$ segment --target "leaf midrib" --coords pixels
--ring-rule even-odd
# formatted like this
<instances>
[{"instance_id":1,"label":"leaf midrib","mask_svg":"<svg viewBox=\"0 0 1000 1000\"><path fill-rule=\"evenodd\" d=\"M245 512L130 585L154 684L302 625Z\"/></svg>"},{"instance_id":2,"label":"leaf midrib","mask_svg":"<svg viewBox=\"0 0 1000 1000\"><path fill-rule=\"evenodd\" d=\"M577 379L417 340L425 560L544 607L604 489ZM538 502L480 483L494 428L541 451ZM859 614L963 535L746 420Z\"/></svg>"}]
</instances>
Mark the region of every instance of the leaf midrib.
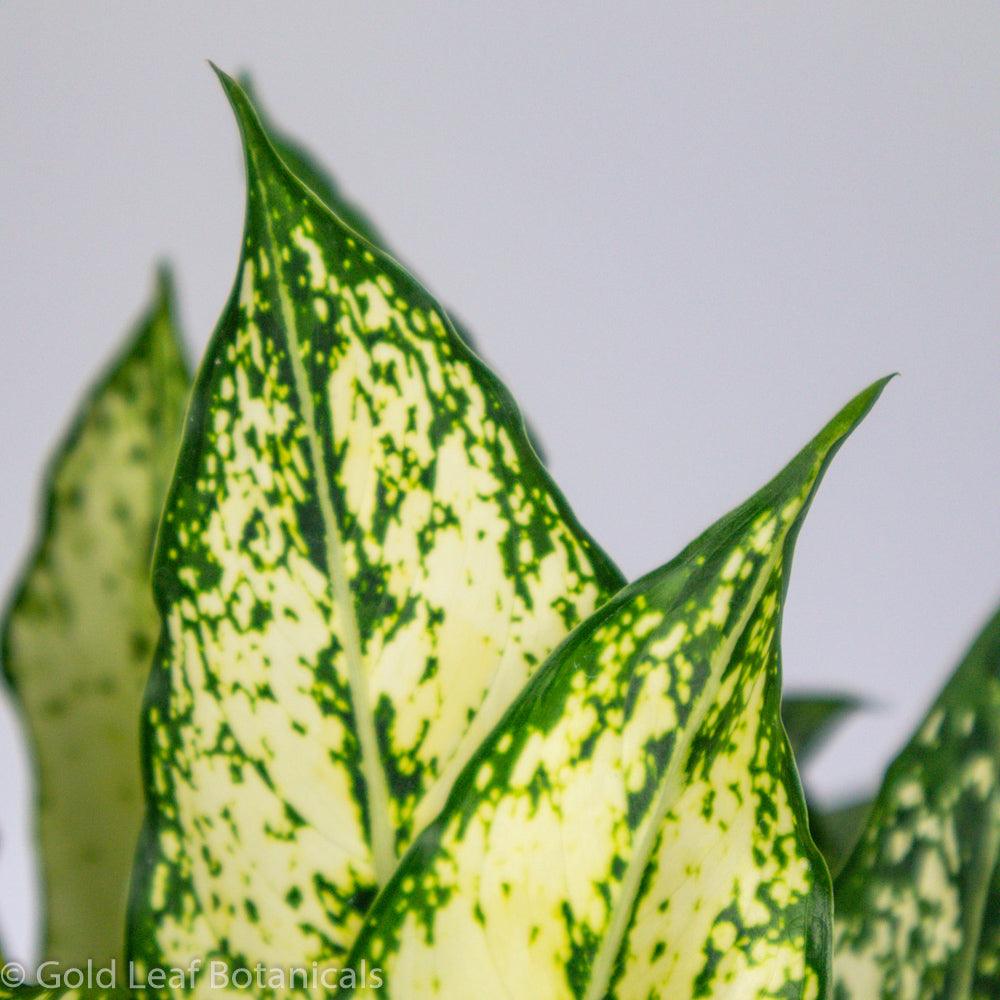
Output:
<instances>
[{"instance_id":1,"label":"leaf midrib","mask_svg":"<svg viewBox=\"0 0 1000 1000\"><path fill-rule=\"evenodd\" d=\"M684 739L661 780L661 788L637 850L632 853L612 915L592 966L593 970L584 1000L606 1000L615 966L638 896L638 892L665 817L683 787L680 777L687 765L694 738L715 700L722 685L724 671L718 668L729 661L754 612L774 569L780 560L783 547L778 543L774 552L763 565L746 607L730 636L712 662L708 682L690 724L686 726Z\"/></svg>"},{"instance_id":2,"label":"leaf midrib","mask_svg":"<svg viewBox=\"0 0 1000 1000\"><path fill-rule=\"evenodd\" d=\"M367 810L376 881L381 887L387 883L397 864L394 830L390 815L388 785L381 762L375 725L368 689L356 610L347 574L344 546L336 516L324 452L316 425L315 408L308 376L302 362L302 352L293 303L284 279L270 215L267 192L251 143L247 147L257 175L256 181L262 203L262 213L271 249L280 310L288 341L290 364L297 394L301 402L308 446L315 473L318 500L323 527L325 555L333 592L333 607L343 609L340 637L347 665L354 719L361 752L362 768L367 794ZM332 614L329 621L330 632L335 633Z\"/></svg>"},{"instance_id":3,"label":"leaf midrib","mask_svg":"<svg viewBox=\"0 0 1000 1000\"><path fill-rule=\"evenodd\" d=\"M965 908L963 943L958 956L958 969L944 1000L967 1000L971 993L977 958L982 939L987 901L1000 860L1000 789L994 788L987 811L989 826L973 864L973 870L985 874L978 881L972 898Z\"/></svg>"}]
</instances>

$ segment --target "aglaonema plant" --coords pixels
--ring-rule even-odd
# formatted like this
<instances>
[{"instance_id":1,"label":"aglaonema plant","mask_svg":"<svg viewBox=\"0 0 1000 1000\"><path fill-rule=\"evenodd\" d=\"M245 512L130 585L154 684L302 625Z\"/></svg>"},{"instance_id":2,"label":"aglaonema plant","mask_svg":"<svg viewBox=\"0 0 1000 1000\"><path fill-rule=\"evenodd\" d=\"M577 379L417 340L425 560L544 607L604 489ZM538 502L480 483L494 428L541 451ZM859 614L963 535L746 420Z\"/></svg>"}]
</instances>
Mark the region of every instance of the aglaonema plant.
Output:
<instances>
[{"instance_id":1,"label":"aglaonema plant","mask_svg":"<svg viewBox=\"0 0 1000 1000\"><path fill-rule=\"evenodd\" d=\"M796 769L856 702L840 695L781 698L780 624L795 536L830 458L881 393L884 379L854 398L778 476L658 570L630 585L577 521L540 460L512 398L433 297L388 254L381 234L311 157L260 118L244 88L220 73L242 134L247 174L247 214L238 275L180 420L188 385L164 291L130 348L90 398L53 468L42 540L6 621L4 653L38 756L40 850L46 883L44 956L68 967L124 956L118 991L168 996L220 994L611 1000L694 998L982 998L995 995L1000 931L996 623L985 632L874 801L827 814L807 808ZM80 992L59 979L6 994Z\"/></svg>"}]
</instances>

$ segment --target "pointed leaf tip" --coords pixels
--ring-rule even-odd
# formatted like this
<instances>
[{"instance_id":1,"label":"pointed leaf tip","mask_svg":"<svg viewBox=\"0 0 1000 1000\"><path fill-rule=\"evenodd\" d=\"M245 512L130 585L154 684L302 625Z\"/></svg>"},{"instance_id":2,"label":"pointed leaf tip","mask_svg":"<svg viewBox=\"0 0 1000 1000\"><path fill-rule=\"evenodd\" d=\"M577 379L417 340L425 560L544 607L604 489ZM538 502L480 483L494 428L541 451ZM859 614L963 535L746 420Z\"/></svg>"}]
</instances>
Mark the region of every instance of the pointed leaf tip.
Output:
<instances>
[{"instance_id":1,"label":"pointed leaf tip","mask_svg":"<svg viewBox=\"0 0 1000 1000\"><path fill-rule=\"evenodd\" d=\"M223 81L229 77L212 59L207 59L206 61L211 69L220 80Z\"/></svg>"},{"instance_id":2,"label":"pointed leaf tip","mask_svg":"<svg viewBox=\"0 0 1000 1000\"><path fill-rule=\"evenodd\" d=\"M807 447L806 451L821 452L829 452L828 458L856 428L872 408L887 384L896 376L894 372L877 380L860 392L844 406L820 432Z\"/></svg>"},{"instance_id":3,"label":"pointed leaf tip","mask_svg":"<svg viewBox=\"0 0 1000 1000\"><path fill-rule=\"evenodd\" d=\"M796 519L801 522L826 471L837 452L871 410L887 384L895 375L888 375L877 380L852 398L772 481L765 490L796 492L806 483L806 501ZM807 466L810 470L803 478L802 467ZM794 530L790 538L794 540L796 532Z\"/></svg>"},{"instance_id":4,"label":"pointed leaf tip","mask_svg":"<svg viewBox=\"0 0 1000 1000\"><path fill-rule=\"evenodd\" d=\"M243 140L244 146L248 159L264 150L273 157L276 163L281 163L280 159L274 149L252 100L238 81L210 62L212 68L220 82L236 118Z\"/></svg>"},{"instance_id":5,"label":"pointed leaf tip","mask_svg":"<svg viewBox=\"0 0 1000 1000\"><path fill-rule=\"evenodd\" d=\"M167 260L161 259L155 264L154 291L154 306L164 309L168 314L173 312L176 290L172 268Z\"/></svg>"},{"instance_id":6,"label":"pointed leaf tip","mask_svg":"<svg viewBox=\"0 0 1000 1000\"><path fill-rule=\"evenodd\" d=\"M676 557L674 564L688 563L697 553L727 546L734 532L739 532L763 505L782 511L782 520L791 528L786 536L789 556L802 523L826 470L840 447L871 409L887 383L894 376L888 376L873 383L849 401L796 455L791 461L749 499L716 522Z\"/></svg>"}]
</instances>

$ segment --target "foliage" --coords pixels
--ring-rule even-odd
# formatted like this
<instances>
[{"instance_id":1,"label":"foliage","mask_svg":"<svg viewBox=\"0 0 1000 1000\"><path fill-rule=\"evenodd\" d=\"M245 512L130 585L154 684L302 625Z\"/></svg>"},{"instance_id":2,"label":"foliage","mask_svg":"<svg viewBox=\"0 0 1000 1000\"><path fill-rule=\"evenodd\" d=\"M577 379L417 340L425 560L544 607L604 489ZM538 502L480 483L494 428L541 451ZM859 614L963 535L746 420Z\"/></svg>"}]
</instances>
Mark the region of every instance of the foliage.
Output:
<instances>
[{"instance_id":1,"label":"foliage","mask_svg":"<svg viewBox=\"0 0 1000 1000\"><path fill-rule=\"evenodd\" d=\"M150 547L173 464L189 382L173 317L169 276L161 272L154 302L108 373L91 392L52 463L44 489L45 509L40 539L4 619L3 667L22 707L35 751L39 806L38 829L45 886L45 954L69 964L120 958L127 881L142 814L137 717L159 623L148 589Z\"/></svg>"},{"instance_id":2,"label":"foliage","mask_svg":"<svg viewBox=\"0 0 1000 1000\"><path fill-rule=\"evenodd\" d=\"M984 1000L1000 991L1000 614L988 624L874 799L823 812L807 806L797 770L858 702L842 695L781 696L780 628L795 538L826 465L881 392L885 379L859 394L774 479L659 569L629 585L577 520L544 466L508 391L470 348L470 337L388 251L381 234L309 155L258 115L244 86L219 73L240 127L247 167L247 215L237 278L190 394L165 278L125 352L87 399L47 478L44 530L4 622L3 665L27 720L38 765L40 845L46 879L46 956L72 966L127 955L141 979L197 959L236 968L337 969L317 992L349 997L619 1000L690 997ZM216 995L203 977L180 985L148 981L156 994ZM258 995L288 994L288 983L270 982ZM138 835L127 916L124 893ZM0 995L62 993L23 987Z\"/></svg>"},{"instance_id":3,"label":"foliage","mask_svg":"<svg viewBox=\"0 0 1000 1000\"><path fill-rule=\"evenodd\" d=\"M889 769L858 844L837 880L836 974L838 1000L888 1000L898 997L996 998L1000 993L1000 672L1000 612L986 625L915 735Z\"/></svg>"}]
</instances>

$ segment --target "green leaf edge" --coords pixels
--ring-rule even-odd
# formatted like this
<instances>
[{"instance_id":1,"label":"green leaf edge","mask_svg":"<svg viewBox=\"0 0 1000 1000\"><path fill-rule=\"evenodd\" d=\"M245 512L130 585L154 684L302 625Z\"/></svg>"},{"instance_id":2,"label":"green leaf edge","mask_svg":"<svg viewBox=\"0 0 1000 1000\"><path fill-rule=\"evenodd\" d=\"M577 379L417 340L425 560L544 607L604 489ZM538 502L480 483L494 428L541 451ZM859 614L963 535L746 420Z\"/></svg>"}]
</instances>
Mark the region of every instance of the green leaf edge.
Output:
<instances>
[{"instance_id":1,"label":"green leaf edge","mask_svg":"<svg viewBox=\"0 0 1000 1000\"><path fill-rule=\"evenodd\" d=\"M828 809L810 809L811 835L825 857L834 882L859 840L872 808L873 798L870 794L849 799Z\"/></svg>"},{"instance_id":2,"label":"green leaf edge","mask_svg":"<svg viewBox=\"0 0 1000 1000\"><path fill-rule=\"evenodd\" d=\"M274 125L270 116L263 107L249 73L244 71L238 74L236 80L256 112L263 130L268 135L275 150L289 171L294 175L347 226L369 243L379 248L407 271L410 267L400 263L402 259L367 214L350 198L344 193L340 184L332 174L308 149ZM454 330L469 349L481 357L477 338L457 316L454 311L441 309L442 315L447 314ZM543 465L547 464L548 458L540 436L527 416L522 414L526 432L536 456Z\"/></svg>"},{"instance_id":3,"label":"green leaf edge","mask_svg":"<svg viewBox=\"0 0 1000 1000\"><path fill-rule=\"evenodd\" d=\"M294 174L306 187L350 228L369 243L383 248L383 252L395 257L388 247L388 242L378 228L361 208L343 192L340 184L309 150L276 126L264 107L249 73L244 71L237 74L236 81L255 110L262 128L290 173Z\"/></svg>"}]
</instances>

